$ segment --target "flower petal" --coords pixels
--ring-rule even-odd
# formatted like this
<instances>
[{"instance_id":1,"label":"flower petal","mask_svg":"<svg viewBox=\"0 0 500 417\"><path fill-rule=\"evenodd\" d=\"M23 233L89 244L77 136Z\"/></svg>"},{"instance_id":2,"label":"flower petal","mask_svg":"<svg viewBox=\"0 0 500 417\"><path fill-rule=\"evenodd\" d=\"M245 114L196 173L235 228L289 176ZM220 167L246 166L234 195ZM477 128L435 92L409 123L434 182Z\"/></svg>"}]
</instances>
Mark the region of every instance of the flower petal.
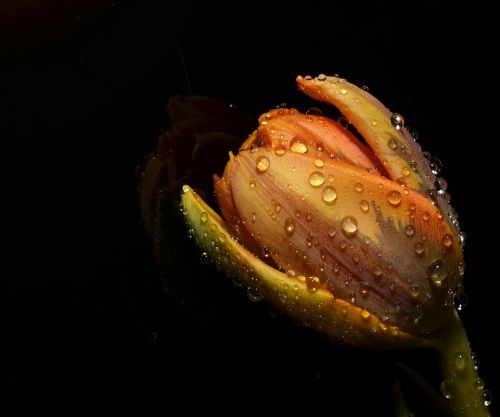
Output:
<instances>
[{"instance_id":1,"label":"flower petal","mask_svg":"<svg viewBox=\"0 0 500 417\"><path fill-rule=\"evenodd\" d=\"M334 298L328 290L313 288L306 282L283 273L261 261L242 246L230 235L223 220L188 186L183 187L182 203L186 218L199 244L227 274L238 277L249 291L263 297L270 303L281 309L288 315L305 325L322 331L335 339L339 339L351 344L368 348L389 349L426 345L426 340L411 336L394 326L388 326L373 314L342 300Z\"/></svg>"},{"instance_id":2,"label":"flower petal","mask_svg":"<svg viewBox=\"0 0 500 417\"><path fill-rule=\"evenodd\" d=\"M437 327L442 323L436 315L426 314L429 310L438 310L437 316L445 318L443 312L451 309L450 296L460 282L462 253L444 216L430 201L417 192L404 188L382 176L371 173L341 161L328 160L321 169L314 165L315 157L289 152L279 157L270 147L243 151L234 157L229 175L226 180L231 190L236 209L251 234L260 245L265 256L272 259L284 270L292 270L295 275L308 275L320 277L321 287L329 289L336 297L348 300L393 324L414 334ZM432 267L436 269L433 280L429 279ZM429 320L423 321L421 315Z\"/></svg>"},{"instance_id":3,"label":"flower petal","mask_svg":"<svg viewBox=\"0 0 500 417\"><path fill-rule=\"evenodd\" d=\"M420 148L403 125L394 125L391 121L392 113L380 102L366 91L340 78L334 77L308 79L298 76L297 82L300 89L312 98L334 105L349 119L367 142L386 169L391 179L396 180L403 178L408 187L425 193L429 188L434 188L435 177L430 170L429 165Z\"/></svg>"},{"instance_id":4,"label":"flower petal","mask_svg":"<svg viewBox=\"0 0 500 417\"><path fill-rule=\"evenodd\" d=\"M312 98L334 105L349 119L366 141L382 164L391 179L399 183L417 191L426 196L430 196L445 214L455 237L463 239L453 210L446 199L436 191L436 177L432 172L428 161L411 135L404 126L400 115L391 112L378 100L366 91L340 78L322 75L319 77L307 79L301 76L296 77L299 89Z\"/></svg>"},{"instance_id":5,"label":"flower petal","mask_svg":"<svg viewBox=\"0 0 500 417\"><path fill-rule=\"evenodd\" d=\"M301 153L309 152L317 156L319 165L325 159L339 159L365 169L371 172L382 173L384 170L370 148L361 143L353 134L336 122L329 118L317 115L308 115L300 113L295 109L273 109L259 118L260 124L258 130L239 150L249 149L251 145L262 146L271 146L278 156L289 150Z\"/></svg>"}]
</instances>

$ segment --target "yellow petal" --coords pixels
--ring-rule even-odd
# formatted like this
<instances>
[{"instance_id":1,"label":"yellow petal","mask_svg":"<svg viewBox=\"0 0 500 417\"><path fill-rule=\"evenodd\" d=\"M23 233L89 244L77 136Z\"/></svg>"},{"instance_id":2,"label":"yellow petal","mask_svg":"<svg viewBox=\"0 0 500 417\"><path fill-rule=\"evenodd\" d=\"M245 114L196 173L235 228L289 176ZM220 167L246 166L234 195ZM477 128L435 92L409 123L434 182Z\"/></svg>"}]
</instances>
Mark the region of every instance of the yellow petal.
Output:
<instances>
[{"instance_id":1,"label":"yellow petal","mask_svg":"<svg viewBox=\"0 0 500 417\"><path fill-rule=\"evenodd\" d=\"M307 79L301 76L297 76L297 83L301 91L313 98L336 106L350 121L366 141L382 164L391 179L410 188L418 191L426 196L431 196L445 214L456 238L463 238L452 209L444 197L438 194L435 187L436 177L432 172L428 162L419 146L401 122L401 115L391 112L378 100L366 91L340 78L322 75L321 77Z\"/></svg>"},{"instance_id":2,"label":"yellow petal","mask_svg":"<svg viewBox=\"0 0 500 417\"><path fill-rule=\"evenodd\" d=\"M224 222L188 185L183 186L182 203L186 218L201 248L209 254L217 264L221 268L229 275L238 277L253 294L258 294L293 318L305 325L321 331L331 337L354 345L376 349L386 349L421 346L427 343L424 339L412 336L393 326L386 325L376 316L343 300L335 299L328 290L314 288L314 277L308 277L303 281L297 277L292 277L273 268L253 255L238 243L229 233Z\"/></svg>"},{"instance_id":3,"label":"yellow petal","mask_svg":"<svg viewBox=\"0 0 500 417\"><path fill-rule=\"evenodd\" d=\"M341 161L327 161L321 169L314 165L315 157L290 152L278 157L271 148L259 148L252 151L243 151L233 158L226 180L231 191L236 211L250 233L261 246L264 256L273 260L285 271L292 270L297 275L313 275L319 277L321 288L327 288L337 297L358 305L399 328L418 334L439 327L452 307L449 298L460 281L462 256L460 247L442 213L426 198L419 193L402 187L392 181Z\"/></svg>"}]
</instances>

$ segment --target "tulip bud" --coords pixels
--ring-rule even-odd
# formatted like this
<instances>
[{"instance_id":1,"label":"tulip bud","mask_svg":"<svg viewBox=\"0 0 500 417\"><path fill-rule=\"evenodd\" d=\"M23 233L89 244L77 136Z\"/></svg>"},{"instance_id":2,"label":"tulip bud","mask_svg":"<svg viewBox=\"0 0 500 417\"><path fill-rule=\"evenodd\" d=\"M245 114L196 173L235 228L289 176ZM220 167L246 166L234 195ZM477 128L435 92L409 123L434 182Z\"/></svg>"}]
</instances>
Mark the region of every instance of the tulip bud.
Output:
<instances>
[{"instance_id":1,"label":"tulip bud","mask_svg":"<svg viewBox=\"0 0 500 417\"><path fill-rule=\"evenodd\" d=\"M453 407L459 416L488 415L480 403L481 394L471 388L478 375L473 367L467 338L453 306L453 298L461 287L464 268L462 249L463 239L455 216L426 157L405 127L403 116L391 112L367 92L339 78L321 75L317 77L297 77L298 88L311 97L338 107L360 135L361 140L339 123L321 115L303 114L294 109L277 109L261 115L258 127L243 144L236 155L231 153L222 177L214 176L215 193L222 216L218 214L188 185L183 186L182 200L183 212L201 249L214 259L218 267L242 282L253 299L264 298L304 325L351 344L369 348L386 349L423 346L432 346L441 352L443 372L454 392ZM457 346L467 362L467 372L458 375L450 358Z\"/></svg>"},{"instance_id":2,"label":"tulip bud","mask_svg":"<svg viewBox=\"0 0 500 417\"><path fill-rule=\"evenodd\" d=\"M228 228L254 256L286 273L290 282L302 279L307 286L330 294L335 298L372 315L385 325L395 327L414 335L423 335L441 326L453 309L452 300L463 274L463 257L456 232L446 215L425 192L435 180L421 151L400 122L369 94L341 79L329 77L325 80L308 80L298 77L299 88L312 96L339 105L372 148L368 147L335 121L322 116L301 114L293 109L274 110L261 116L259 127L243 145L236 156L231 155L222 178L215 177L216 195Z\"/></svg>"}]
</instances>

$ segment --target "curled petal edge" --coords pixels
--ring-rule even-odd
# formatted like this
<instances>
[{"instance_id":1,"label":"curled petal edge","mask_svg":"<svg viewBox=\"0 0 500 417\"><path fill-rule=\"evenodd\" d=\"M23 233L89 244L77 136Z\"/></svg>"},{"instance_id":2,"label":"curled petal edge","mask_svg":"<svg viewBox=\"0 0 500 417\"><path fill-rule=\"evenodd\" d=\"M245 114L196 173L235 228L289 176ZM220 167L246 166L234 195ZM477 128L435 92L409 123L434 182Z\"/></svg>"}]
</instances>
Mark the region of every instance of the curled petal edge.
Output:
<instances>
[{"instance_id":1,"label":"curled petal edge","mask_svg":"<svg viewBox=\"0 0 500 417\"><path fill-rule=\"evenodd\" d=\"M373 349L393 349L419 347L429 345L426 339L408 334L397 327L384 324L378 317L341 299L336 298L328 291L321 289L312 291L306 280L302 281L286 274L268 265L239 244L229 232L223 219L203 201L199 195L188 186L184 184L181 200L184 215L199 245L226 274L239 279L248 290L260 294L268 302L279 308L294 319L306 326L319 330L333 338L356 346Z\"/></svg>"}]
</instances>

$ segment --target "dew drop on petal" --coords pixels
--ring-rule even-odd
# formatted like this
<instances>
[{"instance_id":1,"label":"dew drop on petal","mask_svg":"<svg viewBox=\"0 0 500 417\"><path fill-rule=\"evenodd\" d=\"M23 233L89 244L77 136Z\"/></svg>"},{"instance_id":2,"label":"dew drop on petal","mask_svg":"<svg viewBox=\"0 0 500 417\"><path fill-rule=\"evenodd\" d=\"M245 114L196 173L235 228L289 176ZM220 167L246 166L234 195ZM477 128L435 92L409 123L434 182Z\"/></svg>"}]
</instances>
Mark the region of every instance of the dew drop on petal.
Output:
<instances>
[{"instance_id":1,"label":"dew drop on petal","mask_svg":"<svg viewBox=\"0 0 500 417\"><path fill-rule=\"evenodd\" d=\"M359 183L356 183L355 187L355 191L358 193L361 193L363 190L363 184Z\"/></svg>"},{"instance_id":2,"label":"dew drop on petal","mask_svg":"<svg viewBox=\"0 0 500 417\"><path fill-rule=\"evenodd\" d=\"M393 127L399 130L404 126L404 120L403 116L397 113L393 113L390 120Z\"/></svg>"},{"instance_id":3,"label":"dew drop on petal","mask_svg":"<svg viewBox=\"0 0 500 417\"><path fill-rule=\"evenodd\" d=\"M445 381L443 381L440 386L440 390L443 396L448 400L452 398L451 390L450 389L449 384Z\"/></svg>"},{"instance_id":4,"label":"dew drop on petal","mask_svg":"<svg viewBox=\"0 0 500 417\"><path fill-rule=\"evenodd\" d=\"M428 213L427 211L422 214L422 219L427 222L428 220L429 222L430 216L429 211Z\"/></svg>"},{"instance_id":5,"label":"dew drop on petal","mask_svg":"<svg viewBox=\"0 0 500 417\"><path fill-rule=\"evenodd\" d=\"M419 297L420 294L420 290L418 285L414 284L413 283L410 287L410 293L411 297L415 299Z\"/></svg>"},{"instance_id":6,"label":"dew drop on petal","mask_svg":"<svg viewBox=\"0 0 500 417\"><path fill-rule=\"evenodd\" d=\"M306 278L306 285L309 291L314 293L315 292L319 289L321 284L321 280L316 276L310 276Z\"/></svg>"},{"instance_id":7,"label":"dew drop on petal","mask_svg":"<svg viewBox=\"0 0 500 417\"><path fill-rule=\"evenodd\" d=\"M371 315L368 311L364 310L361 311L361 316L363 320L367 320L366 321L370 319Z\"/></svg>"},{"instance_id":8,"label":"dew drop on petal","mask_svg":"<svg viewBox=\"0 0 500 417\"><path fill-rule=\"evenodd\" d=\"M465 356L463 352L458 352L455 354L454 365L457 371L461 372L465 371L465 370L467 366L467 362Z\"/></svg>"},{"instance_id":9,"label":"dew drop on petal","mask_svg":"<svg viewBox=\"0 0 500 417\"><path fill-rule=\"evenodd\" d=\"M442 286L444 280L446 279L447 275L444 262L441 260L436 260L430 264L427 271L427 275L433 285L439 288Z\"/></svg>"},{"instance_id":10,"label":"dew drop on petal","mask_svg":"<svg viewBox=\"0 0 500 417\"><path fill-rule=\"evenodd\" d=\"M200 220L202 224L205 224L208 220L208 214L206 212L202 212L200 216Z\"/></svg>"},{"instance_id":11,"label":"dew drop on petal","mask_svg":"<svg viewBox=\"0 0 500 417\"><path fill-rule=\"evenodd\" d=\"M325 179L324 175L320 172L318 171L314 171L316 172L312 172L309 176L309 182L311 186L315 187L319 187L324 184L325 180Z\"/></svg>"},{"instance_id":12,"label":"dew drop on petal","mask_svg":"<svg viewBox=\"0 0 500 417\"><path fill-rule=\"evenodd\" d=\"M325 164L323 160L324 159L318 158L314 161L314 165L318 168L323 168Z\"/></svg>"},{"instance_id":13,"label":"dew drop on petal","mask_svg":"<svg viewBox=\"0 0 500 417\"><path fill-rule=\"evenodd\" d=\"M270 163L269 159L267 157L260 155L256 160L256 166L257 172L262 173L266 172L269 169Z\"/></svg>"},{"instance_id":14,"label":"dew drop on petal","mask_svg":"<svg viewBox=\"0 0 500 417\"><path fill-rule=\"evenodd\" d=\"M405 228L405 233L408 237L412 237L414 235L415 231L415 230L414 226L410 225L407 225Z\"/></svg>"},{"instance_id":15,"label":"dew drop on petal","mask_svg":"<svg viewBox=\"0 0 500 417\"><path fill-rule=\"evenodd\" d=\"M290 142L290 148L292 152L299 153L303 154L307 152L307 146L301 139L297 138L293 138Z\"/></svg>"},{"instance_id":16,"label":"dew drop on petal","mask_svg":"<svg viewBox=\"0 0 500 417\"><path fill-rule=\"evenodd\" d=\"M492 395L490 391L488 390L483 390L483 397L484 405L487 407L491 405L492 401Z\"/></svg>"},{"instance_id":17,"label":"dew drop on petal","mask_svg":"<svg viewBox=\"0 0 500 417\"><path fill-rule=\"evenodd\" d=\"M252 177L251 177L249 181L249 184L252 189L255 188L256 184L256 179Z\"/></svg>"},{"instance_id":18,"label":"dew drop on petal","mask_svg":"<svg viewBox=\"0 0 500 417\"><path fill-rule=\"evenodd\" d=\"M463 290L459 290L455 295L453 301L454 305L457 310L458 311L462 311L467 306L468 302L468 298L464 291Z\"/></svg>"},{"instance_id":19,"label":"dew drop on petal","mask_svg":"<svg viewBox=\"0 0 500 417\"><path fill-rule=\"evenodd\" d=\"M369 202L366 200L361 200L359 203L360 208L363 212L367 212L369 209Z\"/></svg>"},{"instance_id":20,"label":"dew drop on petal","mask_svg":"<svg viewBox=\"0 0 500 417\"><path fill-rule=\"evenodd\" d=\"M391 206L396 207L398 207L401 203L402 198L401 193L395 190L391 191L387 194L388 203L389 202Z\"/></svg>"},{"instance_id":21,"label":"dew drop on petal","mask_svg":"<svg viewBox=\"0 0 500 417\"><path fill-rule=\"evenodd\" d=\"M347 216L342 219L341 224L341 228L344 235L348 237L352 237L356 234L357 230L357 220L355 217L351 216Z\"/></svg>"},{"instance_id":22,"label":"dew drop on petal","mask_svg":"<svg viewBox=\"0 0 500 417\"><path fill-rule=\"evenodd\" d=\"M335 189L331 186L325 186L323 189L322 193L322 197L323 201L327 204L334 204L337 198L337 193Z\"/></svg>"},{"instance_id":23,"label":"dew drop on petal","mask_svg":"<svg viewBox=\"0 0 500 417\"><path fill-rule=\"evenodd\" d=\"M444 249L447 250L451 249L451 248L453 244L453 236L450 234L445 234L442 239L442 244Z\"/></svg>"},{"instance_id":24,"label":"dew drop on petal","mask_svg":"<svg viewBox=\"0 0 500 417\"><path fill-rule=\"evenodd\" d=\"M414 245L414 249L417 256L422 256L424 253L424 247L423 243L419 242L418 242Z\"/></svg>"},{"instance_id":25,"label":"dew drop on petal","mask_svg":"<svg viewBox=\"0 0 500 417\"><path fill-rule=\"evenodd\" d=\"M347 93L347 89L343 88L339 89L340 94L342 95L346 95Z\"/></svg>"},{"instance_id":26,"label":"dew drop on petal","mask_svg":"<svg viewBox=\"0 0 500 417\"><path fill-rule=\"evenodd\" d=\"M285 231L289 236L293 235L293 234L295 230L295 220L292 218L290 217L285 220Z\"/></svg>"},{"instance_id":27,"label":"dew drop on petal","mask_svg":"<svg viewBox=\"0 0 500 417\"><path fill-rule=\"evenodd\" d=\"M277 144L274 149L274 153L278 156L282 156L286 153L286 149L284 145L280 144Z\"/></svg>"},{"instance_id":28,"label":"dew drop on petal","mask_svg":"<svg viewBox=\"0 0 500 417\"><path fill-rule=\"evenodd\" d=\"M319 81L325 81L327 78L328 77L324 74L322 73L317 76L319 77L317 77Z\"/></svg>"},{"instance_id":29,"label":"dew drop on petal","mask_svg":"<svg viewBox=\"0 0 500 417\"><path fill-rule=\"evenodd\" d=\"M391 150L396 150L397 148L397 143L395 139L393 138L392 138L388 141L388 145Z\"/></svg>"},{"instance_id":30,"label":"dew drop on petal","mask_svg":"<svg viewBox=\"0 0 500 417\"><path fill-rule=\"evenodd\" d=\"M262 248L262 255L266 258L270 257L271 251L268 247L264 246Z\"/></svg>"}]
</instances>

